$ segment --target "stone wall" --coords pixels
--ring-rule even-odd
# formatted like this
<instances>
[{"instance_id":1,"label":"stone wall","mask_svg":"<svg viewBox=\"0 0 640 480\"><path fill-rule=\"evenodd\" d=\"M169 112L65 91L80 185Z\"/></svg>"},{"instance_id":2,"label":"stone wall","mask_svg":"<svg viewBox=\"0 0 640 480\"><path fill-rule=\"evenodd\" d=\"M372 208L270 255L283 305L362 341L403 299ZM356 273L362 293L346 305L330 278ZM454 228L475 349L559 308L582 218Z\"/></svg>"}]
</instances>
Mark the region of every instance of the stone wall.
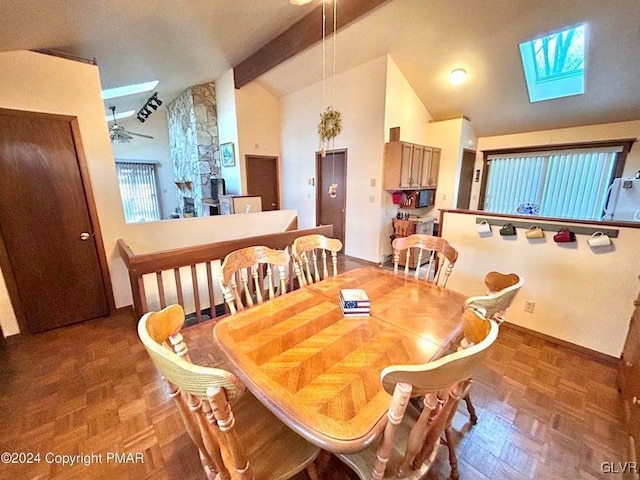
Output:
<instances>
[{"instance_id":1,"label":"stone wall","mask_svg":"<svg viewBox=\"0 0 640 480\"><path fill-rule=\"evenodd\" d=\"M202 209L201 199L211 197L210 186L210 178L221 176L220 152L217 121L217 114L215 94L215 86L212 82L191 87L177 97L167 108L168 116L170 147L177 192L180 206L184 204L183 197L194 198L195 216L208 215L208 209Z\"/></svg>"}]
</instances>

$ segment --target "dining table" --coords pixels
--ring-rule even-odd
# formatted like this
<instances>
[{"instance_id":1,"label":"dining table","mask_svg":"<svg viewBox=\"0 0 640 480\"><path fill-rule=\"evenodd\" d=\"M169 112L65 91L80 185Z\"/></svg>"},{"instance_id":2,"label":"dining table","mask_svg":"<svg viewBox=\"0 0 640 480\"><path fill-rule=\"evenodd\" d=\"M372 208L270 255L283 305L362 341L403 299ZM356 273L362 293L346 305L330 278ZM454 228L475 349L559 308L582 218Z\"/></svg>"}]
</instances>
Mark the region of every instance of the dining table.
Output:
<instances>
[{"instance_id":1,"label":"dining table","mask_svg":"<svg viewBox=\"0 0 640 480\"><path fill-rule=\"evenodd\" d=\"M213 329L214 341L226 357L230 369L265 406L290 428L312 443L331 453L354 453L364 450L380 436L386 424L390 397L382 388L379 374L386 366L424 364L443 356L462 335L460 320L466 295L411 277L404 277L379 267L364 267L345 272L295 290L219 321ZM344 316L340 307L340 293L342 289L363 289L370 300L370 314L363 316Z\"/></svg>"}]
</instances>

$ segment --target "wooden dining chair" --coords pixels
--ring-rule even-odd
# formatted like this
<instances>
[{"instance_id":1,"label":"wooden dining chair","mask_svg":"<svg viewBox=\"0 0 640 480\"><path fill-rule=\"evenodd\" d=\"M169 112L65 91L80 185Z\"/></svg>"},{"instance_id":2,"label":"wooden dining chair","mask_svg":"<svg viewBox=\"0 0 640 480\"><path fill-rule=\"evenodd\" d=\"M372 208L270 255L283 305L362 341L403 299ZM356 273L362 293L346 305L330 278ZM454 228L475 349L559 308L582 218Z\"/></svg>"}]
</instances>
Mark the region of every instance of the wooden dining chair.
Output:
<instances>
[{"instance_id":1,"label":"wooden dining chair","mask_svg":"<svg viewBox=\"0 0 640 480\"><path fill-rule=\"evenodd\" d=\"M505 320L506 313L525 281L516 274L502 274L498 272L489 272L485 277L485 284L490 290L487 295L469 297L465 302L465 311L471 310L476 311L485 317L494 320L499 324ZM486 325L476 322L472 315L463 315L462 321L464 336L460 343L460 349L467 348L477 342L484 337ZM477 415L468 390L463 396L470 418L471 425L477 424ZM502 288L497 291L490 291L494 288Z\"/></svg>"},{"instance_id":2,"label":"wooden dining chair","mask_svg":"<svg viewBox=\"0 0 640 480\"><path fill-rule=\"evenodd\" d=\"M470 348L452 353L438 360L420 365L395 365L385 368L380 375L384 389L392 395L388 412L388 420L380 441L362 452L354 454L338 454L339 458L355 472L361 480L400 478L415 480L425 476L436 457L444 432L451 468L451 478L458 479L458 469L451 429L451 421L467 384L489 349L495 342L498 332L498 325L492 320L485 320L476 312L468 312L488 324L485 338ZM408 411L410 397L423 397L424 408L418 412Z\"/></svg>"},{"instance_id":3,"label":"wooden dining chair","mask_svg":"<svg viewBox=\"0 0 640 480\"><path fill-rule=\"evenodd\" d=\"M327 251L331 255L332 273L333 277L337 275L337 253L342 249L343 245L339 239L328 238L319 234L313 234L299 237L293 241L292 252L295 272L300 286L317 282L329 276L329 272L327 260ZM320 257L322 270L318 266L318 257Z\"/></svg>"},{"instance_id":4,"label":"wooden dining chair","mask_svg":"<svg viewBox=\"0 0 640 480\"><path fill-rule=\"evenodd\" d=\"M485 283L489 292L485 295L471 297L466 300L465 307L481 310L484 315L501 323L505 320L507 310L524 284L524 280L516 274L502 274L498 272L489 272L485 277Z\"/></svg>"},{"instance_id":5,"label":"wooden dining chair","mask_svg":"<svg viewBox=\"0 0 640 480\"><path fill-rule=\"evenodd\" d=\"M290 262L290 254L285 250L275 250L265 246L253 246L234 251L228 254L223 261L219 281L224 298L232 314L256 304L263 304L265 296L271 299L286 292L287 277L286 272Z\"/></svg>"},{"instance_id":6,"label":"wooden dining chair","mask_svg":"<svg viewBox=\"0 0 640 480\"><path fill-rule=\"evenodd\" d=\"M405 256L404 276L409 276L409 266L412 253L417 260L414 275L415 279L420 277L420 266L425 255L429 256L427 271L424 276L425 280L442 287L446 286L447 281L458 257L458 252L444 238L421 234L414 234L407 237L398 237L394 239L392 243L393 253L394 273L397 274L400 257L402 251L406 251Z\"/></svg>"},{"instance_id":7,"label":"wooden dining chair","mask_svg":"<svg viewBox=\"0 0 640 480\"><path fill-rule=\"evenodd\" d=\"M167 383L170 396L174 399L189 435L198 448L201 460L208 478L218 480L239 479L244 480L287 479L306 468L311 479L319 480L314 461L320 450L300 437L283 424L255 398L233 374L222 369L195 365L190 361L187 347L180 332L184 322L184 311L180 305L171 305L160 311L146 313L138 322L138 335L156 368Z\"/></svg>"}]
</instances>

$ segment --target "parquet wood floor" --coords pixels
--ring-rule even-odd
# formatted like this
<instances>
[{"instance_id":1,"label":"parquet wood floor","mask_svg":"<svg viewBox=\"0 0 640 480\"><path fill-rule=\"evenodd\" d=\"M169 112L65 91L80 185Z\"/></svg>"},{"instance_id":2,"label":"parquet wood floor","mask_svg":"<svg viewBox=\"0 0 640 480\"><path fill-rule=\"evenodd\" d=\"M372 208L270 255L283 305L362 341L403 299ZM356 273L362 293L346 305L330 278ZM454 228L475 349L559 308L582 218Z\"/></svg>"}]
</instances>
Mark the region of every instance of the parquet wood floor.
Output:
<instances>
[{"instance_id":1,"label":"parquet wood floor","mask_svg":"<svg viewBox=\"0 0 640 480\"><path fill-rule=\"evenodd\" d=\"M129 313L114 316L0 343L0 452L40 453L40 463L20 464L0 463L0 479L202 479L203 475L195 448L186 434L174 405L136 335L136 319ZM602 473L600 463L625 461L625 437L621 426L622 408L615 386L615 368L532 336L513 330L504 324L495 348L485 361L472 387L472 397L479 416L478 424L470 429L467 412L462 405L454 420L461 479L614 479L622 476ZM210 323L186 329L185 335L194 362L214 366L224 365L223 358L212 346ZM427 479L447 479L450 471L444 448ZM332 461L325 480L343 480L354 478L338 461ZM52 455L82 455L87 464L60 465ZM141 453L141 457L121 458L127 463L118 463L106 453ZM341 258L341 269L361 266L362 262ZM295 480L306 479L304 473Z\"/></svg>"}]
</instances>

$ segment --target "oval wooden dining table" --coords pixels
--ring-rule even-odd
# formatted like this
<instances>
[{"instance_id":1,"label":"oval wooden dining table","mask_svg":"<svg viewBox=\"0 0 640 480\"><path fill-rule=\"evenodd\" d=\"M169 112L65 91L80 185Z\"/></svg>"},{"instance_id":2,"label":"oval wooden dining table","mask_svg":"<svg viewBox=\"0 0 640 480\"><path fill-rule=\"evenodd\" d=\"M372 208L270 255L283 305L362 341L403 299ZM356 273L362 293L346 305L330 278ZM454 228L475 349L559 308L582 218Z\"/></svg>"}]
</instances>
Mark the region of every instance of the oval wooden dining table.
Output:
<instances>
[{"instance_id":1,"label":"oval wooden dining table","mask_svg":"<svg viewBox=\"0 0 640 480\"><path fill-rule=\"evenodd\" d=\"M213 331L214 339L228 360L230 368L255 396L285 424L312 443L332 453L352 453L364 450L381 434L386 422L390 397L380 385L380 372L384 367L394 364L422 364L441 357L461 334L460 317L465 299L464 295L411 278L404 278L377 267L367 267L349 271L294 291L224 319L216 324ZM345 318L340 310L339 293L344 288L363 288L371 300L371 316Z\"/></svg>"}]
</instances>

